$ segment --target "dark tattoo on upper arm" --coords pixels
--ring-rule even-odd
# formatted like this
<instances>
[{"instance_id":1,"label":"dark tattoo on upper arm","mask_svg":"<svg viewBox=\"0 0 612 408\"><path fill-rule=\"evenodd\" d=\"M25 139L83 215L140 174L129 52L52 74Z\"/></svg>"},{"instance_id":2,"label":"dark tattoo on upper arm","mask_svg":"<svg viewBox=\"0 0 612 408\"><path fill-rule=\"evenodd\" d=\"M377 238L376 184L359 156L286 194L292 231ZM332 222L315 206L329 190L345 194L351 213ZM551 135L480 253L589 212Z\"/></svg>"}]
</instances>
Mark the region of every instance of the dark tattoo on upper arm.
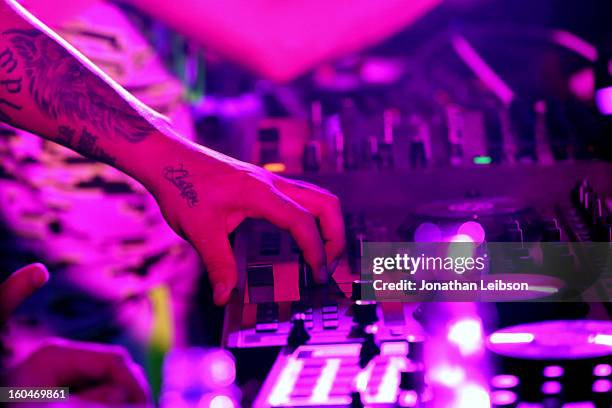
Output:
<instances>
[{"instance_id":1,"label":"dark tattoo on upper arm","mask_svg":"<svg viewBox=\"0 0 612 408\"><path fill-rule=\"evenodd\" d=\"M98 137L89 132L86 128L83 128L77 142L75 139L76 135L76 129L66 126L59 126L58 131L59 136L56 142L69 146L73 146L83 155L96 160L112 165L116 164L116 159L97 144Z\"/></svg>"},{"instance_id":2,"label":"dark tattoo on upper arm","mask_svg":"<svg viewBox=\"0 0 612 408\"><path fill-rule=\"evenodd\" d=\"M184 168L183 164L180 164L176 167L170 166L164 167L164 178L178 188L182 198L186 200L187 204L192 207L196 206L199 202L199 197L192 183L186 180L190 177L189 171Z\"/></svg>"},{"instance_id":3,"label":"dark tattoo on upper arm","mask_svg":"<svg viewBox=\"0 0 612 408\"><path fill-rule=\"evenodd\" d=\"M18 63L11 48L7 48L0 53L0 69L7 75L12 75L14 70L18 67ZM4 88L8 94L15 94L21 92L21 84L22 78L21 76L15 77L5 77L3 74L0 81L0 85ZM21 110L21 106L18 105L3 98L0 98L0 120L8 123L12 123L12 117L6 112L6 108L10 108L14 110Z\"/></svg>"},{"instance_id":4,"label":"dark tattoo on upper arm","mask_svg":"<svg viewBox=\"0 0 612 408\"><path fill-rule=\"evenodd\" d=\"M0 53L0 67L10 73L18 66L13 51L20 57L28 83L27 88L37 106L43 114L50 118L72 121L79 121L89 124L97 132L111 137L117 135L130 142L140 142L156 129L146 120L108 84L63 47L45 34L35 29L13 29L2 32L9 40L11 47ZM0 83L8 89L21 89L21 77L18 82Z\"/></svg>"}]
</instances>

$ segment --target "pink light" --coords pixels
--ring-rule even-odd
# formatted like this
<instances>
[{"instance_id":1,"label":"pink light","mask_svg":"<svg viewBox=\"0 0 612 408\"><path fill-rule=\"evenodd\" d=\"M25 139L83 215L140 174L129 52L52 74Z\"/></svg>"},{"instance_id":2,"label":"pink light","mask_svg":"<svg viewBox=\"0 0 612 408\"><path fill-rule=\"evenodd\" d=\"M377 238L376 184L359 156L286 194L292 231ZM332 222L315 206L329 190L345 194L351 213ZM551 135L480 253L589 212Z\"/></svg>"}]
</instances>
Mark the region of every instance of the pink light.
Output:
<instances>
[{"instance_id":1,"label":"pink light","mask_svg":"<svg viewBox=\"0 0 612 408\"><path fill-rule=\"evenodd\" d=\"M203 381L208 388L212 389L229 386L234 382L235 376L235 363L231 354L225 350L217 350L207 354L200 364L200 367Z\"/></svg>"},{"instance_id":2,"label":"pink light","mask_svg":"<svg viewBox=\"0 0 612 408\"><path fill-rule=\"evenodd\" d=\"M597 90L595 94L595 101L598 108L601 113L605 115L612 115L612 87L607 87L602 89Z\"/></svg>"},{"instance_id":3,"label":"pink light","mask_svg":"<svg viewBox=\"0 0 612 408\"><path fill-rule=\"evenodd\" d=\"M612 373L612 366L608 364L599 364L594 367L593 371L593 375L599 377L603 377L610 376Z\"/></svg>"},{"instance_id":4,"label":"pink light","mask_svg":"<svg viewBox=\"0 0 612 408\"><path fill-rule=\"evenodd\" d=\"M197 408L237 408L234 402L228 395L222 394L206 394L200 399L197 405Z\"/></svg>"},{"instance_id":5,"label":"pink light","mask_svg":"<svg viewBox=\"0 0 612 408\"><path fill-rule=\"evenodd\" d=\"M541 390L543 394L551 395L558 394L561 392L562 388L562 384L556 381L547 381L542 384Z\"/></svg>"},{"instance_id":6,"label":"pink light","mask_svg":"<svg viewBox=\"0 0 612 408\"><path fill-rule=\"evenodd\" d=\"M450 242L463 243L474 243L474 241L471 236L464 234L458 234L451 237Z\"/></svg>"},{"instance_id":7,"label":"pink light","mask_svg":"<svg viewBox=\"0 0 612 408\"><path fill-rule=\"evenodd\" d=\"M499 390L491 392L491 403L494 405L509 405L515 403L517 399L517 396L515 392L504 390Z\"/></svg>"},{"instance_id":8,"label":"pink light","mask_svg":"<svg viewBox=\"0 0 612 408\"><path fill-rule=\"evenodd\" d=\"M611 391L612 391L612 382L609 380L603 379L599 379L594 382L592 388L593 392L602 393L607 393Z\"/></svg>"},{"instance_id":9,"label":"pink light","mask_svg":"<svg viewBox=\"0 0 612 408\"><path fill-rule=\"evenodd\" d=\"M402 404L401 406L406 407L416 407L418 402L418 394L414 391L407 391L399 395L399 399Z\"/></svg>"},{"instance_id":10,"label":"pink light","mask_svg":"<svg viewBox=\"0 0 612 408\"><path fill-rule=\"evenodd\" d=\"M455 387L462 383L466 376L465 371L461 367L453 366L444 365L435 367L430 370L428 377L431 381L448 387Z\"/></svg>"},{"instance_id":11,"label":"pink light","mask_svg":"<svg viewBox=\"0 0 612 408\"><path fill-rule=\"evenodd\" d=\"M458 346L459 349L462 355L468 355L473 354L482 350L483 342L482 326L480 321L475 319L463 319L457 321L451 325L447 336L448 340Z\"/></svg>"},{"instance_id":12,"label":"pink light","mask_svg":"<svg viewBox=\"0 0 612 408\"><path fill-rule=\"evenodd\" d=\"M452 39L452 44L455 51L463 61L488 88L505 104L509 105L514 98L514 92L495 72L484 60L464 37L456 34Z\"/></svg>"},{"instance_id":13,"label":"pink light","mask_svg":"<svg viewBox=\"0 0 612 408\"><path fill-rule=\"evenodd\" d=\"M512 344L529 343L533 342L535 338L533 334L529 333L495 333L490 336L489 341L493 344Z\"/></svg>"},{"instance_id":14,"label":"pink light","mask_svg":"<svg viewBox=\"0 0 612 408\"><path fill-rule=\"evenodd\" d=\"M596 47L574 34L563 30L554 30L552 35L555 42L575 52L590 61L594 63L597 59L598 55Z\"/></svg>"},{"instance_id":15,"label":"pink light","mask_svg":"<svg viewBox=\"0 0 612 408\"><path fill-rule=\"evenodd\" d=\"M476 384L468 384L459 388L456 403L452 405L455 408L491 408L491 403L488 392L481 386Z\"/></svg>"},{"instance_id":16,"label":"pink light","mask_svg":"<svg viewBox=\"0 0 612 408\"><path fill-rule=\"evenodd\" d=\"M507 374L505 375L499 375L495 376L491 379L491 383L492 387L497 388L502 388L504 389L517 387L519 380L517 376Z\"/></svg>"},{"instance_id":17,"label":"pink light","mask_svg":"<svg viewBox=\"0 0 612 408\"><path fill-rule=\"evenodd\" d=\"M612 346L612 335L606 334L598 334L590 336L589 337L588 342L591 343L601 345Z\"/></svg>"},{"instance_id":18,"label":"pink light","mask_svg":"<svg viewBox=\"0 0 612 408\"><path fill-rule=\"evenodd\" d=\"M549 378L557 378L562 377L564 373L564 369L560 366L555 365L551 366L546 366L543 371L543 376Z\"/></svg>"},{"instance_id":19,"label":"pink light","mask_svg":"<svg viewBox=\"0 0 612 408\"><path fill-rule=\"evenodd\" d=\"M432 223L425 222L419 225L415 231L414 236L414 242L442 242L442 235L439 227Z\"/></svg>"},{"instance_id":20,"label":"pink light","mask_svg":"<svg viewBox=\"0 0 612 408\"><path fill-rule=\"evenodd\" d=\"M463 235L469 236L473 242L479 244L485 241L485 232L482 226L477 222L472 221L468 221L463 224L458 228L457 232L458 236Z\"/></svg>"}]
</instances>

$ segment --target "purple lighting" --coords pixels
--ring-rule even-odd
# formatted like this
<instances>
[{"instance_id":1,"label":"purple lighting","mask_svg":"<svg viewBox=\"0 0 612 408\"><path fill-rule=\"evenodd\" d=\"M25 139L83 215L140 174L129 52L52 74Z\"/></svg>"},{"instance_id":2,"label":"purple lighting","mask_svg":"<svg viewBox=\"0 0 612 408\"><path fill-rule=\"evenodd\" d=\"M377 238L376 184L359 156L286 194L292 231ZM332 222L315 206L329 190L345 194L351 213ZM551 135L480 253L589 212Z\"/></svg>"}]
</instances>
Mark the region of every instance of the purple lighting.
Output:
<instances>
[{"instance_id":1,"label":"purple lighting","mask_svg":"<svg viewBox=\"0 0 612 408\"><path fill-rule=\"evenodd\" d=\"M519 382L518 377L508 374L500 375L495 376L491 379L491 383L492 387L497 388L504 389L513 388L517 386Z\"/></svg>"},{"instance_id":2,"label":"purple lighting","mask_svg":"<svg viewBox=\"0 0 612 408\"><path fill-rule=\"evenodd\" d=\"M612 115L612 87L608 87L601 89L597 90L595 96L595 101L598 108L601 113L605 115Z\"/></svg>"},{"instance_id":3,"label":"purple lighting","mask_svg":"<svg viewBox=\"0 0 612 408\"><path fill-rule=\"evenodd\" d=\"M517 401L517 396L515 392L504 390L499 390L491 392L491 404L496 405L503 406L513 404Z\"/></svg>"},{"instance_id":4,"label":"purple lighting","mask_svg":"<svg viewBox=\"0 0 612 408\"><path fill-rule=\"evenodd\" d=\"M450 326L448 333L448 338L449 342L454 343L459 349L462 355L467 355L474 354L482 350L483 344L483 337L481 321L471 318L467 319L458 320Z\"/></svg>"},{"instance_id":5,"label":"purple lighting","mask_svg":"<svg viewBox=\"0 0 612 408\"><path fill-rule=\"evenodd\" d=\"M211 389L228 386L232 384L235 378L235 363L233 357L226 350L217 350L210 353L202 360L200 367L204 383Z\"/></svg>"},{"instance_id":6,"label":"purple lighting","mask_svg":"<svg viewBox=\"0 0 612 408\"><path fill-rule=\"evenodd\" d=\"M606 377L611 375L612 373L612 366L608 364L599 364L595 366L593 371L593 375L599 377Z\"/></svg>"},{"instance_id":7,"label":"purple lighting","mask_svg":"<svg viewBox=\"0 0 612 408\"><path fill-rule=\"evenodd\" d=\"M461 384L464 380L466 376L464 371L461 367L455 366L444 365L433 368L429 374L429 379L434 382L443 385L447 387L455 387Z\"/></svg>"},{"instance_id":8,"label":"purple lighting","mask_svg":"<svg viewBox=\"0 0 612 408\"><path fill-rule=\"evenodd\" d=\"M465 235L471 238L472 242L480 244L480 243L484 242L485 238L485 232L482 226L477 222L472 221L468 221L463 224L458 228L457 233L459 235Z\"/></svg>"},{"instance_id":9,"label":"purple lighting","mask_svg":"<svg viewBox=\"0 0 612 408\"><path fill-rule=\"evenodd\" d=\"M548 366L544 368L543 372L543 376L547 378L557 378L562 377L564 373L564 369L560 366L554 365L552 366Z\"/></svg>"},{"instance_id":10,"label":"purple lighting","mask_svg":"<svg viewBox=\"0 0 612 408\"><path fill-rule=\"evenodd\" d=\"M459 389L456 401L452 406L455 408L490 408L491 404L488 392L482 387L476 384L467 384L459 388Z\"/></svg>"},{"instance_id":11,"label":"purple lighting","mask_svg":"<svg viewBox=\"0 0 612 408\"><path fill-rule=\"evenodd\" d=\"M594 382L592 388L593 392L600 393L607 393L612 391L612 382L609 380L603 379L599 379Z\"/></svg>"},{"instance_id":12,"label":"purple lighting","mask_svg":"<svg viewBox=\"0 0 612 408\"><path fill-rule=\"evenodd\" d=\"M559 394L562 389L562 384L556 381L547 381L542 384L542 385L541 389L542 393L548 395L552 395Z\"/></svg>"},{"instance_id":13,"label":"purple lighting","mask_svg":"<svg viewBox=\"0 0 612 408\"><path fill-rule=\"evenodd\" d=\"M414 242L442 242L442 235L439 227L435 224L426 222L419 225L415 231L414 236Z\"/></svg>"}]
</instances>

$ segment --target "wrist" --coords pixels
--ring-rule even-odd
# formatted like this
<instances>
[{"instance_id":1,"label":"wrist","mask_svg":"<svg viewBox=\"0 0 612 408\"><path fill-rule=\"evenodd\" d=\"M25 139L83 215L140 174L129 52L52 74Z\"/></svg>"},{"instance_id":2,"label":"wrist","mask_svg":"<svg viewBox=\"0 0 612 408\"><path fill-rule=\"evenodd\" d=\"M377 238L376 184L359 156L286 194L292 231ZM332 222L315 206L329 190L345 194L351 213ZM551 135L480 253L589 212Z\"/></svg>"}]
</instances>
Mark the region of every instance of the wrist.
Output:
<instances>
[{"instance_id":1,"label":"wrist","mask_svg":"<svg viewBox=\"0 0 612 408\"><path fill-rule=\"evenodd\" d=\"M143 141L129 147L128 152L117 164L118 168L139 182L154 195L160 192L159 190L163 188L163 170L169 163L184 159L188 154L191 149L190 142L178 136L165 134L161 132L153 133Z\"/></svg>"}]
</instances>

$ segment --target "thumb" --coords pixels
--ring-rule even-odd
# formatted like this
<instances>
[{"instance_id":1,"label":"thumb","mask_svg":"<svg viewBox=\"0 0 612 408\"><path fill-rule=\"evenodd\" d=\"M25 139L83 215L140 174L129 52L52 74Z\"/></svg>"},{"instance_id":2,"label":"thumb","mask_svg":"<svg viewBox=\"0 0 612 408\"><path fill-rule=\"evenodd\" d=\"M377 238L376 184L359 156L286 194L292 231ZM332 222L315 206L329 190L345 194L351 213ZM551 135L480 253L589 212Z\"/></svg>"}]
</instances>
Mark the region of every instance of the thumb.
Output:
<instances>
[{"instance_id":1,"label":"thumb","mask_svg":"<svg viewBox=\"0 0 612 408\"><path fill-rule=\"evenodd\" d=\"M20 269L9 276L5 282L0 285L0 322L6 321L16 308L28 297L35 291L45 284L49 277L48 271L44 265L39 263L35 263L26 266Z\"/></svg>"},{"instance_id":2,"label":"thumb","mask_svg":"<svg viewBox=\"0 0 612 408\"><path fill-rule=\"evenodd\" d=\"M232 249L228 239L227 233L220 227L216 226L203 231L204 237L191 241L200 256L207 270L210 281L213 288L213 297L214 303L220 306L225 304L228 300L232 290L235 287L237 279L237 268Z\"/></svg>"}]
</instances>

